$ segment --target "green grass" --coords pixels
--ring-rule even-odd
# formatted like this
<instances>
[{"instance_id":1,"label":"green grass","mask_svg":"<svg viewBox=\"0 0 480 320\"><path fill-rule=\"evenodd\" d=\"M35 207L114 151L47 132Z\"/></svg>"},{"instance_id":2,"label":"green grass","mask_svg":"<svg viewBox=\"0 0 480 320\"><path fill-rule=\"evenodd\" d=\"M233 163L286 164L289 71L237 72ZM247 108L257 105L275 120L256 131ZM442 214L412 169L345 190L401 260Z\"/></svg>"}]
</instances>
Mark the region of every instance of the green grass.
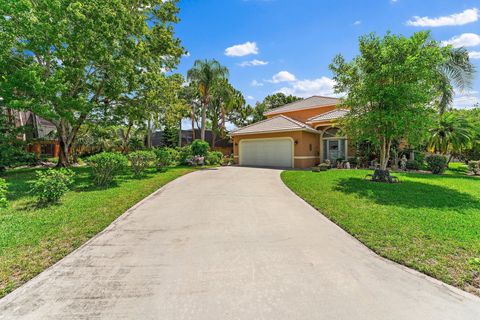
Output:
<instances>
[{"instance_id":1,"label":"green grass","mask_svg":"<svg viewBox=\"0 0 480 320\"><path fill-rule=\"evenodd\" d=\"M400 178L401 184L387 184L365 181L364 176L370 171L362 170L332 170L324 172L286 171L282 173L282 179L288 187L330 219L374 251L382 256L420 271L431 276L480 296L480 258L480 239L480 179L458 174L454 169L461 169L459 165L445 175L439 176L428 174L393 174Z\"/></svg>"},{"instance_id":2,"label":"green grass","mask_svg":"<svg viewBox=\"0 0 480 320\"><path fill-rule=\"evenodd\" d=\"M136 203L162 186L178 177L194 170L190 168L172 168L163 173L158 173L151 169L143 179L133 179L131 173L127 173L119 178L115 184L109 188L97 188L92 186L89 173L89 168L85 167L73 168L76 174L74 188L64 196L60 204L55 205L45 208L37 208L34 204L34 200L29 193L35 175L33 169L15 170L7 173L4 177L9 185L9 192L10 208L0 210L0 298L13 290L62 258L108 226L111 222Z\"/></svg>"}]
</instances>

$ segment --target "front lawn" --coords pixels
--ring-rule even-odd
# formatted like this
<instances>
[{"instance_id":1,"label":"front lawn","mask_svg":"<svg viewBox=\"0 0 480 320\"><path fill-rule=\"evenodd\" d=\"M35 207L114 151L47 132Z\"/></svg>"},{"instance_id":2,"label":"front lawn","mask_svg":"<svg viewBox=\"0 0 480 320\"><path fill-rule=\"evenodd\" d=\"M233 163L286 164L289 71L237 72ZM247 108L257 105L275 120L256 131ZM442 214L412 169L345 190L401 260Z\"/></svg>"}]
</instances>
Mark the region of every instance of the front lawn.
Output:
<instances>
[{"instance_id":1,"label":"front lawn","mask_svg":"<svg viewBox=\"0 0 480 320\"><path fill-rule=\"evenodd\" d=\"M369 171L363 170L332 170L318 173L303 171L286 171L282 173L282 179L288 187L330 219L380 255L410 267L465 290L480 295L480 179L455 173L455 169L447 175L437 176L429 174L394 174L401 179L401 184L387 184L370 182L363 179Z\"/></svg>"},{"instance_id":2,"label":"front lawn","mask_svg":"<svg viewBox=\"0 0 480 320\"><path fill-rule=\"evenodd\" d=\"M152 169L143 179L133 179L131 173L127 173L119 178L117 183L109 188L97 188L92 186L89 173L89 167L73 168L76 174L73 190L67 193L60 204L45 208L38 208L33 205L33 199L29 192L31 184L35 177L34 170L15 170L8 173L4 176L9 184L9 191L10 209L0 209L0 298L30 279L84 243L90 238L102 230L125 211L136 203L162 186L178 177L194 170L190 168L173 168L163 173L158 173Z\"/></svg>"}]
</instances>

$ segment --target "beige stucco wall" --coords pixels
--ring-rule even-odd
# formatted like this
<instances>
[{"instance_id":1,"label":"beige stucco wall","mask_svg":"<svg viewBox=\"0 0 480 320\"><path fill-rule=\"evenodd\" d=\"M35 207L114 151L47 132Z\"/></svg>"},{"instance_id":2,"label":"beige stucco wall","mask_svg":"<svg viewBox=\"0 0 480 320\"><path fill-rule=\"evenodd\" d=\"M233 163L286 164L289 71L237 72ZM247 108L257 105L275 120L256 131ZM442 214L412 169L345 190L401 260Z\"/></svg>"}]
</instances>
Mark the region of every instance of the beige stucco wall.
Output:
<instances>
[{"instance_id":1,"label":"beige stucco wall","mask_svg":"<svg viewBox=\"0 0 480 320\"><path fill-rule=\"evenodd\" d=\"M295 141L294 148L294 168L308 168L319 163L320 147L318 134L302 131L295 131L293 132L265 133L266 134L254 134L238 136L233 137L235 163L238 164L239 158L239 144L241 140L246 139L278 138L285 137L290 137Z\"/></svg>"}]
</instances>

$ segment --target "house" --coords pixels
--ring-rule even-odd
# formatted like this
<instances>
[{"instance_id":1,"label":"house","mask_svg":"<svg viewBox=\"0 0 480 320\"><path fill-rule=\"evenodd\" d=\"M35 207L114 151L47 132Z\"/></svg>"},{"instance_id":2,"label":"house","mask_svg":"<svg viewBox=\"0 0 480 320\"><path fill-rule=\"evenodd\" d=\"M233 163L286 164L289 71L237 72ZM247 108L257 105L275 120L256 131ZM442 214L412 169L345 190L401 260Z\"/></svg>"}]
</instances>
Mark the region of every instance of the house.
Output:
<instances>
[{"instance_id":1,"label":"house","mask_svg":"<svg viewBox=\"0 0 480 320\"><path fill-rule=\"evenodd\" d=\"M346 159L354 154L354 149L348 142L347 137L339 136L338 121L347 114L349 110L336 108L340 100L332 97L315 96L291 103L271 110L264 114L267 119L236 130L231 133L234 145L234 159L238 165L254 166L298 168L308 168L323 162L328 159L333 162L339 159Z\"/></svg>"},{"instance_id":2,"label":"house","mask_svg":"<svg viewBox=\"0 0 480 320\"><path fill-rule=\"evenodd\" d=\"M205 130L205 140L209 143L210 147L214 145L213 150L222 152L225 155L230 156L233 152L233 143L229 137L223 138L216 137L214 144L213 141L213 135L211 130ZM156 131L152 136L152 146L157 147L162 147L166 145L165 138L165 133L162 131ZM182 130L181 137L181 146L185 146L191 144L193 140L192 130ZM195 135L196 139L199 139L201 135L200 129L195 129Z\"/></svg>"},{"instance_id":3,"label":"house","mask_svg":"<svg viewBox=\"0 0 480 320\"><path fill-rule=\"evenodd\" d=\"M27 151L35 153L38 157L42 156L51 157L58 157L59 151L59 142L55 139L56 127L52 123L40 117L29 111L21 111L8 109L8 113L13 119L15 126L26 128L25 132L20 136L18 138L23 141L27 142Z\"/></svg>"}]
</instances>

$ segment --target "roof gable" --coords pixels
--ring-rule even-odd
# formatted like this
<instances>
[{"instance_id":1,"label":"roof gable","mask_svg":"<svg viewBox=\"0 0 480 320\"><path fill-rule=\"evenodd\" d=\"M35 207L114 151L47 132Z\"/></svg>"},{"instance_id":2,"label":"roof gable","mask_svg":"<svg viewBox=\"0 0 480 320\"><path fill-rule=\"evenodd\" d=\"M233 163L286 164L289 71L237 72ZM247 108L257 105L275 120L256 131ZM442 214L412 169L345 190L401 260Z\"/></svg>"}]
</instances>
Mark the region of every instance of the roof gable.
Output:
<instances>
[{"instance_id":1,"label":"roof gable","mask_svg":"<svg viewBox=\"0 0 480 320\"><path fill-rule=\"evenodd\" d=\"M345 109L337 109L319 115L308 119L306 123L320 122L325 121L334 120L342 118L347 114L348 114L349 110Z\"/></svg>"},{"instance_id":2,"label":"roof gable","mask_svg":"<svg viewBox=\"0 0 480 320\"><path fill-rule=\"evenodd\" d=\"M274 117L267 119L233 131L231 132L231 136L236 135L250 134L272 132L295 131L307 131L311 132L318 133L317 131L306 124L295 120L283 115L279 115Z\"/></svg>"},{"instance_id":3,"label":"roof gable","mask_svg":"<svg viewBox=\"0 0 480 320\"><path fill-rule=\"evenodd\" d=\"M329 106L336 105L340 103L340 99L331 97L317 96L312 96L312 97L301 100L287 104L283 106L273 109L264 113L264 115L271 115L286 112L292 112L305 109L316 108L324 106Z\"/></svg>"}]
</instances>

